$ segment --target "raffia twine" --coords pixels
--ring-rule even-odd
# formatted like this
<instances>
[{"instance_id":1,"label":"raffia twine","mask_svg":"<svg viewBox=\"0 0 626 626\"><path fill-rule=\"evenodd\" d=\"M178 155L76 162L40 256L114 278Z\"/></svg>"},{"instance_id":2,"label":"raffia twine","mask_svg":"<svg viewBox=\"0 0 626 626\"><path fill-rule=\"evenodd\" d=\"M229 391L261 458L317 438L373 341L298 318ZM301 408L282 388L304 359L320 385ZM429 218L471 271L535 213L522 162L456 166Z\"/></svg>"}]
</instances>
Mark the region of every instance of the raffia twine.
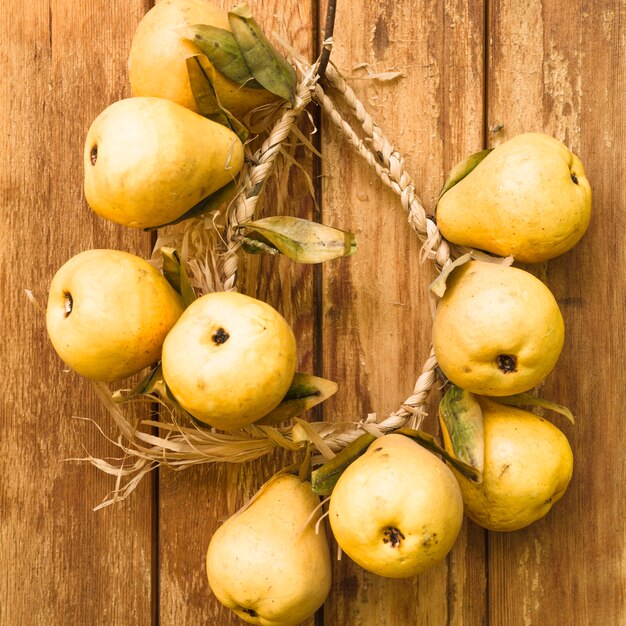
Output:
<instances>
[{"instance_id":1,"label":"raffia twine","mask_svg":"<svg viewBox=\"0 0 626 626\"><path fill-rule=\"evenodd\" d=\"M238 194L222 214L189 220L182 228L166 229L159 237L155 246L154 260L163 245L176 245L198 293L236 289L241 244L238 235L238 227L253 219L265 184L274 171L285 142L292 134L299 119L312 99L321 107L329 120L364 159L384 184L397 194L408 216L408 222L422 243L422 258L433 261L439 272L467 250L450 246L426 212L416 193L415 185L407 171L401 153L388 140L337 69L330 63L325 74L331 91L326 92L317 79L316 67L296 58L295 62L300 76L295 103L283 107L266 140L248 159L241 176ZM115 487L96 509L115 503L129 496L145 475L161 465L178 471L192 465L218 462L239 463L254 460L271 453L277 448L295 451L302 449L303 442L294 442L291 436L292 425L266 426L252 424L238 431L222 432L190 424L157 396L142 399L143 403L158 402L155 419L131 420L105 384L93 383L96 393L120 431L116 439L108 438L124 455L113 459L84 458L104 472L116 477ZM418 428L426 414L427 398L438 381L437 362L432 348L410 395L394 413L379 421L374 413L354 422L297 422L304 427L305 436L321 453L321 457L328 458L366 432L379 436L405 426ZM358 121L358 126L340 112L339 105Z\"/></svg>"}]
</instances>

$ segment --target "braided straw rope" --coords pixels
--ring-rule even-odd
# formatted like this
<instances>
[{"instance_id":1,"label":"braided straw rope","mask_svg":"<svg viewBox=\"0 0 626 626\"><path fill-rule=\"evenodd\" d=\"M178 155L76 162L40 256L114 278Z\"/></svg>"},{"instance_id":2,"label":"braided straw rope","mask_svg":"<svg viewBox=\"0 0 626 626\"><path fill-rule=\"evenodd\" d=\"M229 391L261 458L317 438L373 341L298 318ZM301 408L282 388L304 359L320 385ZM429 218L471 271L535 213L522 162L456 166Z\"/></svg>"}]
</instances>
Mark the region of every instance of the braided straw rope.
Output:
<instances>
[{"instance_id":1,"label":"braided straw rope","mask_svg":"<svg viewBox=\"0 0 626 626\"><path fill-rule=\"evenodd\" d=\"M235 237L238 225L253 219L263 186L273 171L282 142L290 136L291 130L312 98L321 106L329 118L373 169L385 184L400 196L401 203L409 215L409 223L423 243L423 257L433 260L438 268L443 268L451 262L450 248L433 221L427 218L426 212L415 192L415 185L406 170L402 156L391 144L336 68L329 62L326 72L326 78L359 122L366 136L370 138L373 148L369 149L338 110L317 80L316 66L309 66L298 59L297 65L304 78L299 82L295 106L285 109L269 136L255 155L256 164L245 172L242 190L228 215L225 238L227 249L223 264L223 285L226 290L235 290L240 246ZM409 398L404 401L399 409L377 425L383 433L402 427L409 421L413 427L418 427L425 413L424 408L429 394L437 379L437 363L431 347L429 356ZM335 434L329 442L346 445L363 433L359 429L349 433Z\"/></svg>"},{"instance_id":2,"label":"braided straw rope","mask_svg":"<svg viewBox=\"0 0 626 626\"><path fill-rule=\"evenodd\" d=\"M404 165L404 160L398 150L394 148L335 66L330 62L326 72L328 82L341 98L355 118L359 121L366 137L370 139L371 149L358 135L352 126L342 115L319 83L315 84L314 99L322 108L327 117L339 130L376 173L383 183L399 195L402 206L407 211L409 223L423 244L423 258L432 259L440 270L451 262L450 249L433 220L429 219L415 191L415 186ZM418 428L426 414L425 407L430 392L436 384L438 378L436 357L431 346L429 355L416 382L412 393L402 404L400 408L377 424L382 433L402 427L408 423L411 427ZM347 444L361 434L358 430L336 436Z\"/></svg>"},{"instance_id":3,"label":"braided straw rope","mask_svg":"<svg viewBox=\"0 0 626 626\"><path fill-rule=\"evenodd\" d=\"M241 190L228 212L225 233L226 250L222 266L222 282L226 291L235 290L239 257L238 253L240 245L236 239L237 227L253 219L259 199L265 183L275 168L277 157L280 153L282 145L290 136L293 128L312 99L312 89L317 79L315 66L310 66L298 86L294 105L285 107L280 118L275 124L270 134L253 157L255 164L244 172Z\"/></svg>"},{"instance_id":4,"label":"braided straw rope","mask_svg":"<svg viewBox=\"0 0 626 626\"><path fill-rule=\"evenodd\" d=\"M422 253L424 258L432 260L439 270L445 268L452 260L466 253L470 249L450 245L442 236L434 221L429 218L415 191L415 185L405 168L404 160L398 149L392 145L372 118L354 92L334 65L329 64L326 76L330 85L339 95L350 111L359 122L372 147L367 146L337 109L332 99L327 95L318 83L315 87L314 98L323 109L329 119L344 135L377 174L384 184L400 197L401 204L407 213L409 223L423 244Z\"/></svg>"},{"instance_id":5,"label":"braided straw rope","mask_svg":"<svg viewBox=\"0 0 626 626\"><path fill-rule=\"evenodd\" d=\"M183 257L189 270L204 256L212 259L206 272L210 274L209 280L195 282L201 293L218 289L235 290L241 244L238 237L238 227L253 219L262 190L275 167L284 142L290 137L301 115L313 99L319 104L330 120L377 174L383 183L399 196L402 205L407 212L409 223L423 243L423 259L432 259L440 272L465 250L450 247L442 237L434 221L429 219L415 192L415 186L405 168L401 154L386 138L336 68L329 63L326 76L334 97L326 93L318 81L317 67L296 59L295 63L302 77L298 85L295 103L285 105L267 138L245 165L237 197L226 209L220 235L214 236L218 221L210 218L194 218L181 230L161 236L164 244L185 248L190 237L196 238L195 257ZM291 436L292 426L267 426L252 424L238 431L225 433L177 422L176 412L161 399L155 398L165 410L171 410L171 421L141 420L140 424L156 430L158 434L143 432L120 409L119 400L102 384L95 384L96 393L117 425L120 433L114 443L123 453L123 457L114 462L89 456L85 459L103 471L116 477L116 487L97 508L102 508L127 497L147 473L161 465L177 470L197 464L216 462L238 463L255 459L270 453L278 447L293 451L302 448ZM379 421L374 414L350 423L318 422L303 423L306 436L327 459L367 431L378 436L408 425L418 429L426 413L427 397L438 381L437 363L432 347L411 394L396 411ZM341 99L342 104L358 121L368 144L341 114L333 97ZM217 245L220 249L216 255L212 248Z\"/></svg>"}]
</instances>

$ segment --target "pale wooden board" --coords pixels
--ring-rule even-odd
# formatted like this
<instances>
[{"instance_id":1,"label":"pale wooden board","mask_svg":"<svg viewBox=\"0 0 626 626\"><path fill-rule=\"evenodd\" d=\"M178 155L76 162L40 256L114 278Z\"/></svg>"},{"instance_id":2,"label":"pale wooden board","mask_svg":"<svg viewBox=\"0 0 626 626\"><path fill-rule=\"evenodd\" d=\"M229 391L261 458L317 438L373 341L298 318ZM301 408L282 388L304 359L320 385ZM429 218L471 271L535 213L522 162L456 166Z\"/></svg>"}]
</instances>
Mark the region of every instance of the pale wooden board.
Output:
<instances>
[{"instance_id":1,"label":"pale wooden board","mask_svg":"<svg viewBox=\"0 0 626 626\"><path fill-rule=\"evenodd\" d=\"M588 232L575 250L534 270L551 287L562 309L566 328L566 341L562 357L540 393L571 408L578 417L576 427L554 418L571 441L575 459L574 479L567 493L545 520L519 533L489 536L489 623L558 625L621 624L626 618L626 578L623 548L626 527L623 514L626 504L623 487L626 476L623 454L626 439L620 422L626 396L624 381L625 355L624 241L626 200L623 188L626 172L624 103L625 99L626 67L624 56L626 7L623 2L604 1L593 3L534 2L523 5L502 0L492 3L490 19L492 42L489 52L489 126L505 124L494 143L526 130L541 130L555 135L580 156L593 189L593 216Z\"/></svg>"},{"instance_id":2,"label":"pale wooden board","mask_svg":"<svg viewBox=\"0 0 626 626\"><path fill-rule=\"evenodd\" d=\"M324 266L323 309L324 373L340 382L338 396L324 404L326 418L339 421L358 420L375 411L381 419L398 408L410 394L431 346L431 318L428 285L434 276L432 264L420 262L420 242L407 223L407 217L398 197L390 192L328 122L323 126L325 165L323 221L356 231L359 249L353 258ZM334 60L389 139L401 151L426 210L432 212L447 170L468 152L483 147L483 15L481 3L414 2L408 3L364 2L340 3L335 32ZM373 624L402 625L475 624L485 612L484 532L465 526L450 559L430 571L407 580L386 580L367 573L344 556L335 569L336 583L325 610L325 624ZM390 83L369 79L361 64L368 64L373 73L398 70L403 75ZM423 426L431 432L437 432L436 422L431 416Z\"/></svg>"},{"instance_id":3,"label":"pale wooden board","mask_svg":"<svg viewBox=\"0 0 626 626\"><path fill-rule=\"evenodd\" d=\"M85 134L90 123L105 106L128 92L122 80L129 36L143 9L143 2L110 3L104 0L81 3L7 0L0 11L2 80L0 84L0 141L2 212L0 267L2 295L2 338L0 350L3 367L1 422L3 454L0 463L0 624L27 626L77 624L102 625L121 624L143 626L151 621L152 516L150 483L146 483L126 505L98 513L91 511L113 486L110 480L90 465L64 461L88 453L103 457L115 452L91 425L72 419L75 415L93 418L106 425L107 419L89 384L66 371L47 340L43 313L26 300L24 289L30 288L41 305L45 307L48 285L55 271L73 254L92 247L110 247L147 253L149 240L143 233L126 231L106 223L89 210L82 196L82 153Z\"/></svg>"}]
</instances>

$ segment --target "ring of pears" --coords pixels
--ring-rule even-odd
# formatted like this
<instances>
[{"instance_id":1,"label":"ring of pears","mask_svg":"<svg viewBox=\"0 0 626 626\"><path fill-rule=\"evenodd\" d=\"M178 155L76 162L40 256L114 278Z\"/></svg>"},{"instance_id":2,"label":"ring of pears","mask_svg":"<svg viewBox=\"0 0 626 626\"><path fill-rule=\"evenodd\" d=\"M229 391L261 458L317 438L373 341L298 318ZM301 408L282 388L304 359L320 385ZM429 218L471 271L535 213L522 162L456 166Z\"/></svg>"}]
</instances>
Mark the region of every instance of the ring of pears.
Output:
<instances>
[{"instance_id":1,"label":"ring of pears","mask_svg":"<svg viewBox=\"0 0 626 626\"><path fill-rule=\"evenodd\" d=\"M472 259L451 272L433 323L433 350L443 374L459 387L478 395L484 412L486 463L483 485L478 488L412 440L394 433L380 438L342 474L330 498L330 526L341 548L364 569L386 577L411 577L441 562L452 548L461 527L463 510L480 525L496 530L516 530L541 517L564 492L572 475L572 455L565 435L536 415L498 404L482 396L506 396L530 390L546 378L557 363L564 341L564 322L554 296L540 280L522 269ZM181 407L198 420L225 431L240 428L269 413L284 397L296 369L296 340L283 316L264 302L236 293L213 293L202 296L185 309L179 295L150 263L132 254L106 249L81 252L59 268L51 283L46 316L48 333L55 349L68 366L89 379L110 382L129 377L161 359L165 381ZM130 227L151 229L176 220L205 198L235 179L243 164L243 145L233 131L197 114L184 58L199 51L179 34L181 27L202 23L230 30L226 14L206 0L161 0L141 21L131 44L129 72L133 96L109 105L92 123L84 148L85 194L89 206L102 217ZM542 262L568 251L580 240L590 221L591 191L579 159L554 138L538 133L526 133L500 145L439 199L436 224L448 241L528 263ZM212 537L207 555L207 575L217 598L250 623L294 625L313 614L329 594L331 572L328 545L319 520L319 497L312 495L310 483L285 474L264 485L250 505L227 521ZM546 471L555 479L551 497L528 502L493 474L507 464L509 478L528 484L525 462L530 447L521 442L514 458L502 460L508 434L499 425L522 424L533 441L546 442ZM276 98L269 91L239 87L214 70L214 86L222 104L238 118ZM549 465L550 456L558 448L561 463ZM493 493L500 493L498 512L492 509ZM487 497L485 484L495 490Z\"/></svg>"}]
</instances>

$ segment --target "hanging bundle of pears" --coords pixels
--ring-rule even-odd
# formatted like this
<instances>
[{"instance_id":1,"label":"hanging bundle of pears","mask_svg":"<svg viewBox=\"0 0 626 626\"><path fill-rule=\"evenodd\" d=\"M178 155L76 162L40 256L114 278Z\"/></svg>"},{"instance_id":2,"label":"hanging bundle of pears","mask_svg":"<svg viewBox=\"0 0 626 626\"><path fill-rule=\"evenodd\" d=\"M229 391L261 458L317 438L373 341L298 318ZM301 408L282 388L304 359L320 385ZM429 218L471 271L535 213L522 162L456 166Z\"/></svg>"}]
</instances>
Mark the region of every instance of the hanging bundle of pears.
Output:
<instances>
[{"instance_id":1,"label":"hanging bundle of pears","mask_svg":"<svg viewBox=\"0 0 626 626\"><path fill-rule=\"evenodd\" d=\"M563 494L572 475L573 457L565 435L537 416L512 405L533 404L529 391L543 381L556 365L564 340L563 320L556 300L543 283L522 269L476 260L470 254L448 267L434 289L441 297L434 322L433 343L439 366L450 384L439 408L444 447L423 431L401 429L379 438L366 434L305 477L282 473L263 486L252 502L221 526L210 541L206 563L209 583L218 600L249 623L294 625L314 614L330 592L330 558L317 495L330 495L329 522L339 546L360 566L383 577L411 577L439 564L452 549L461 527L463 510L478 523L493 530L514 530L541 518ZM95 119L87 135L84 153L86 201L97 214L125 226L152 229L200 215L230 201L235 195L255 112L275 111L277 105L295 102L296 72L264 36L245 3L225 13L206 0L160 0L141 21L131 44L129 74L133 96L112 104ZM256 423L266 426L293 418L335 392L335 384L296 373L296 341L284 318L240 294L208 294L198 300L177 257L173 274L166 258L161 289L173 302L171 317L146 365L164 357L140 387L144 394L161 384L167 398L192 417L215 428L229 431ZM524 262L542 262L568 251L580 240L589 222L592 195L580 161L554 138L530 132L470 158L452 172L437 205L437 225L448 241ZM315 263L355 252L354 235L294 218L267 218L237 226L244 251L282 253L300 262ZM255 379L254 368L266 367L269 379L244 389L246 402L235 408L214 400L234 392L227 387L235 371L244 369ZM52 323L68 324L66 288L56 290ZM280 330L250 348L249 336L267 331L269 317ZM258 355L278 352L278 374ZM223 369L218 374L208 366L207 352ZM306 459L311 470L311 449L306 443ZM238 359L246 350L254 363ZM97 371L96 380L113 380ZM135 366L119 374L137 373ZM291 443L298 449L294 428Z\"/></svg>"}]
</instances>

